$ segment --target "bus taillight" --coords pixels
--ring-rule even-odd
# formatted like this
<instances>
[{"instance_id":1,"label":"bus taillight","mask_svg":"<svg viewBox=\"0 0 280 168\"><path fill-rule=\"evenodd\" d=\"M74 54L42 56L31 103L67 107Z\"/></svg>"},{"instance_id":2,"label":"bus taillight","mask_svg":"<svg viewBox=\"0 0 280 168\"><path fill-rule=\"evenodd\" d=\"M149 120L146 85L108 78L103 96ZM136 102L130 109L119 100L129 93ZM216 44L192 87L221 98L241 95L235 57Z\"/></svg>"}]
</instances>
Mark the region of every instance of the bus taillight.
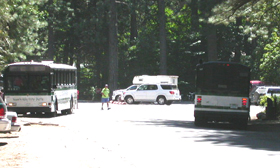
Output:
<instances>
[{"instance_id":1,"label":"bus taillight","mask_svg":"<svg viewBox=\"0 0 280 168\"><path fill-rule=\"evenodd\" d=\"M201 96L197 96L197 104L201 104L202 98Z\"/></svg>"},{"instance_id":2,"label":"bus taillight","mask_svg":"<svg viewBox=\"0 0 280 168\"><path fill-rule=\"evenodd\" d=\"M247 106L248 99L246 98L242 98L242 106Z\"/></svg>"}]
</instances>

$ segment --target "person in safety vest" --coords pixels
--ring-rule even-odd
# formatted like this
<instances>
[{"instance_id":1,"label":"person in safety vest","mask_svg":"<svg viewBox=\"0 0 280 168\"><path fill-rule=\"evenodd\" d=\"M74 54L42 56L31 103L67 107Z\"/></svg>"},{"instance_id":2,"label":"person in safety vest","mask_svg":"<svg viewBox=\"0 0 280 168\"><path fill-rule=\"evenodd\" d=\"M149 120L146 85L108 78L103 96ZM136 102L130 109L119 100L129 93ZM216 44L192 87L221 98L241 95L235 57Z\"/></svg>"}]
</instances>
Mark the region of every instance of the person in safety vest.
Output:
<instances>
[{"instance_id":1,"label":"person in safety vest","mask_svg":"<svg viewBox=\"0 0 280 168\"><path fill-rule=\"evenodd\" d=\"M102 106L101 110L103 110L103 104L106 103L107 103L107 109L109 110L110 109L109 104L109 95L110 91L108 87L108 84L105 84L105 86L102 90L101 92L102 96L101 100L102 104Z\"/></svg>"}]
</instances>

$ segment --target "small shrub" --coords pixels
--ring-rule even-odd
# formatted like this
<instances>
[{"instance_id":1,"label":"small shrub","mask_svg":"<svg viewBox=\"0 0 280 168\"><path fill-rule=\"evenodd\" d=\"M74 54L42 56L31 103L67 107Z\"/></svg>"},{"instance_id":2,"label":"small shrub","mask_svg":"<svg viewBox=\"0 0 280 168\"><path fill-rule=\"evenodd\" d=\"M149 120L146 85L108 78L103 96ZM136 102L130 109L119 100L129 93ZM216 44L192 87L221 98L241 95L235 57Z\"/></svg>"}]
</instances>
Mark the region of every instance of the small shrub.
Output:
<instances>
[{"instance_id":1,"label":"small shrub","mask_svg":"<svg viewBox=\"0 0 280 168\"><path fill-rule=\"evenodd\" d=\"M267 107L267 98L270 98L272 100L274 107L276 107L277 112L276 110L277 116L279 116L280 114L280 96L271 96L273 97L269 96L261 96L260 99L260 105L266 107Z\"/></svg>"},{"instance_id":2,"label":"small shrub","mask_svg":"<svg viewBox=\"0 0 280 168\"><path fill-rule=\"evenodd\" d=\"M260 105L266 107L267 105L267 100L268 96L261 96L260 99Z\"/></svg>"}]
</instances>

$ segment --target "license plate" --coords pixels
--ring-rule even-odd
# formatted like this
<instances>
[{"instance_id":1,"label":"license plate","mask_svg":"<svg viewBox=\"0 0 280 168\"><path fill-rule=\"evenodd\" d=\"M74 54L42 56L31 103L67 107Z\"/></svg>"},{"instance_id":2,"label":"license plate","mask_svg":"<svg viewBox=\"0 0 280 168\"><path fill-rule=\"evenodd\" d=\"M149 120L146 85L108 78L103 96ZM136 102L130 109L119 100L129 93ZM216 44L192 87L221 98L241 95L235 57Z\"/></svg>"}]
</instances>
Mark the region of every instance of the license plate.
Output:
<instances>
[{"instance_id":1,"label":"license plate","mask_svg":"<svg viewBox=\"0 0 280 168\"><path fill-rule=\"evenodd\" d=\"M235 109L237 109L237 104L230 104L230 108Z\"/></svg>"}]
</instances>

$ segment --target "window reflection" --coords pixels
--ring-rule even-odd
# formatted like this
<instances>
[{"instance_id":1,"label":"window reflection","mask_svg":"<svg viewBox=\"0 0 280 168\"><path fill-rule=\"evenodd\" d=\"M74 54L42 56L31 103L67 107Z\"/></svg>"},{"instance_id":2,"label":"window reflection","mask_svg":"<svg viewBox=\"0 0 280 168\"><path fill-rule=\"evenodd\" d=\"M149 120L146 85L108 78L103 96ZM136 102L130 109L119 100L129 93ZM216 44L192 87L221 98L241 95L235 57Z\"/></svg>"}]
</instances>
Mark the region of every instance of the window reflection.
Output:
<instances>
[{"instance_id":1,"label":"window reflection","mask_svg":"<svg viewBox=\"0 0 280 168\"><path fill-rule=\"evenodd\" d=\"M31 90L38 91L47 91L49 87L49 77L46 75L41 76L37 75L29 75L27 78L27 75L22 75L20 76L11 76L7 78L8 90L11 91L27 91Z\"/></svg>"}]
</instances>

